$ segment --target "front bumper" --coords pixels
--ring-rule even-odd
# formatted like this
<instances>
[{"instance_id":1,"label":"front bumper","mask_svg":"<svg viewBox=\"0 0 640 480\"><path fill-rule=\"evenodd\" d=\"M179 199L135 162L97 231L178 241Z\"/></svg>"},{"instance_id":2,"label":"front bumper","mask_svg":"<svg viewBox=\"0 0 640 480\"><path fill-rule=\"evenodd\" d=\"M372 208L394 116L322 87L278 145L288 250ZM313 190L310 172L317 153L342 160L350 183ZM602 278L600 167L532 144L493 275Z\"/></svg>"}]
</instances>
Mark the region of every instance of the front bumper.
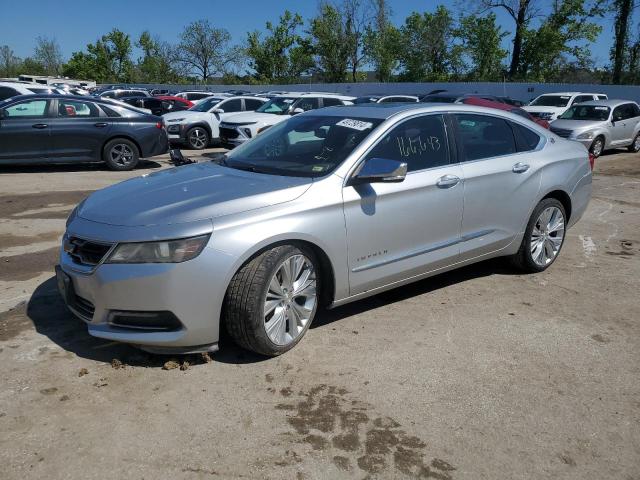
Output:
<instances>
[{"instance_id":1,"label":"front bumper","mask_svg":"<svg viewBox=\"0 0 640 480\"><path fill-rule=\"evenodd\" d=\"M69 283L65 300L71 311L88 325L88 333L96 337L133 344L145 349L158 352L173 351L181 353L217 350L220 314L229 277L226 272L231 271L234 261L229 255L207 246L199 256L190 261L174 264L112 264L100 263L93 268L80 265L61 247L59 270ZM170 312L179 322L173 329L164 330L123 327L113 320L119 312ZM91 223L81 219L78 223Z\"/></svg>"}]
</instances>

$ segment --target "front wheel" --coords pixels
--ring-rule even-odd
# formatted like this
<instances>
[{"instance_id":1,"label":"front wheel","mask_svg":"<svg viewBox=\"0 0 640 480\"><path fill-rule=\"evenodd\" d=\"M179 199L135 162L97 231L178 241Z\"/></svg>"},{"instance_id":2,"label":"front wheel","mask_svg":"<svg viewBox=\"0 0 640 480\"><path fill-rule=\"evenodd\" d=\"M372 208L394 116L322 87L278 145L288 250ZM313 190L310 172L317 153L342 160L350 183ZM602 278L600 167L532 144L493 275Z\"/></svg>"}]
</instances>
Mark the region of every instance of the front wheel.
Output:
<instances>
[{"instance_id":1,"label":"front wheel","mask_svg":"<svg viewBox=\"0 0 640 480\"><path fill-rule=\"evenodd\" d=\"M590 148L590 152L594 155L595 158L597 158L603 153L604 149L604 141L603 137L597 137L593 142Z\"/></svg>"},{"instance_id":2,"label":"front wheel","mask_svg":"<svg viewBox=\"0 0 640 480\"><path fill-rule=\"evenodd\" d=\"M629 146L629 150L630 152L635 153L640 152L640 133L638 133L635 138L631 145Z\"/></svg>"},{"instance_id":3,"label":"front wheel","mask_svg":"<svg viewBox=\"0 0 640 480\"><path fill-rule=\"evenodd\" d=\"M565 209L561 202L554 198L548 198L541 201L534 210L529 221L519 250L512 258L514 264L523 271L532 272L540 272L546 270L556 259L563 245L565 236L566 216Z\"/></svg>"},{"instance_id":4,"label":"front wheel","mask_svg":"<svg viewBox=\"0 0 640 480\"><path fill-rule=\"evenodd\" d=\"M238 345L244 348L264 355L273 356L279 355L293 348L302 338L308 329L316 313L319 301L320 279L316 257L312 251L304 247L291 245L281 245L262 253L243 266L232 279L225 298L223 320L229 334Z\"/></svg>"},{"instance_id":5,"label":"front wheel","mask_svg":"<svg viewBox=\"0 0 640 480\"><path fill-rule=\"evenodd\" d=\"M122 138L117 138L108 142L103 149L103 159L110 169L118 171L124 171L134 169L139 160L139 152L137 146L130 140Z\"/></svg>"},{"instance_id":6,"label":"front wheel","mask_svg":"<svg viewBox=\"0 0 640 480\"><path fill-rule=\"evenodd\" d=\"M186 136L188 145L193 149L197 150L201 150L208 147L210 142L210 137L208 133L204 128L200 127L193 127L187 132Z\"/></svg>"}]
</instances>

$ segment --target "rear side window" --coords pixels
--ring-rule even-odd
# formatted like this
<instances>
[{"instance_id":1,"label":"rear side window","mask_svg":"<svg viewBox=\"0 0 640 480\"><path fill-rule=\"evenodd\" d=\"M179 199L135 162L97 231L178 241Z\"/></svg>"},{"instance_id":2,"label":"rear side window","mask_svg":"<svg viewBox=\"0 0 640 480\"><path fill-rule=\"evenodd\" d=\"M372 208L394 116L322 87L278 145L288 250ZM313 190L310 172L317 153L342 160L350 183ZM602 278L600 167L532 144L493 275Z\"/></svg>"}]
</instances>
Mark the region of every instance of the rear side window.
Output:
<instances>
[{"instance_id":1,"label":"rear side window","mask_svg":"<svg viewBox=\"0 0 640 480\"><path fill-rule=\"evenodd\" d=\"M398 125L385 135L367 155L366 158L378 158L391 159L407 163L409 172L442 166L449 164L448 146L443 118L441 115L427 115L408 120Z\"/></svg>"},{"instance_id":2,"label":"rear side window","mask_svg":"<svg viewBox=\"0 0 640 480\"><path fill-rule=\"evenodd\" d=\"M248 111L253 111L262 106L264 102L254 99L245 99L245 109Z\"/></svg>"},{"instance_id":3,"label":"rear side window","mask_svg":"<svg viewBox=\"0 0 640 480\"><path fill-rule=\"evenodd\" d=\"M60 99L58 102L58 115L62 117L99 117L99 111L95 104L81 101Z\"/></svg>"},{"instance_id":4,"label":"rear side window","mask_svg":"<svg viewBox=\"0 0 640 480\"><path fill-rule=\"evenodd\" d=\"M335 106L343 105L342 101L338 99L334 98L323 98L323 105L324 107Z\"/></svg>"},{"instance_id":5,"label":"rear side window","mask_svg":"<svg viewBox=\"0 0 640 480\"><path fill-rule=\"evenodd\" d=\"M108 117L120 117L121 115L117 112L109 107L105 105L101 104L100 106L105 113Z\"/></svg>"},{"instance_id":6,"label":"rear side window","mask_svg":"<svg viewBox=\"0 0 640 480\"><path fill-rule=\"evenodd\" d=\"M582 103L583 102L595 100L593 99L595 98L591 95L580 95L576 97L573 103L574 104Z\"/></svg>"},{"instance_id":7,"label":"rear side window","mask_svg":"<svg viewBox=\"0 0 640 480\"><path fill-rule=\"evenodd\" d=\"M455 114L454 116L458 134L458 144L461 149L461 158L465 161L470 161L512 154L516 152L516 147L515 140L512 129L504 119L490 116L471 114Z\"/></svg>"},{"instance_id":8,"label":"rear side window","mask_svg":"<svg viewBox=\"0 0 640 480\"><path fill-rule=\"evenodd\" d=\"M242 111L242 100L240 99L233 99L221 103L218 108L224 109L225 113L234 112L238 112Z\"/></svg>"},{"instance_id":9,"label":"rear side window","mask_svg":"<svg viewBox=\"0 0 640 480\"><path fill-rule=\"evenodd\" d=\"M640 107L636 104L629 104L630 106L630 110L631 118L638 117L640 117Z\"/></svg>"},{"instance_id":10,"label":"rear side window","mask_svg":"<svg viewBox=\"0 0 640 480\"><path fill-rule=\"evenodd\" d=\"M509 122L514 132L516 141L517 151L520 152L532 151L537 147L541 139L539 135L533 131L517 123Z\"/></svg>"},{"instance_id":11,"label":"rear side window","mask_svg":"<svg viewBox=\"0 0 640 480\"><path fill-rule=\"evenodd\" d=\"M302 98L293 105L293 109L297 108L301 108L302 110L307 111L319 108L319 98Z\"/></svg>"}]
</instances>

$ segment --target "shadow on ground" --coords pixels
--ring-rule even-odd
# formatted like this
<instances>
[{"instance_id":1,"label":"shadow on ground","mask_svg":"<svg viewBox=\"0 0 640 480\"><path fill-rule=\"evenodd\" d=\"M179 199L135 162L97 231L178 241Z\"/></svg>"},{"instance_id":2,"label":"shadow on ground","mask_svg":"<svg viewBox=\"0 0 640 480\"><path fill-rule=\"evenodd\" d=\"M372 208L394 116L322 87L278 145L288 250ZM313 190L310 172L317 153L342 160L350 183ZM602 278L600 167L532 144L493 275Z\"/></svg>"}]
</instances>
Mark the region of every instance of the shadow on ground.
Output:
<instances>
[{"instance_id":1,"label":"shadow on ground","mask_svg":"<svg viewBox=\"0 0 640 480\"><path fill-rule=\"evenodd\" d=\"M107 363L117 359L126 365L159 368L172 356L150 354L131 346L96 338L88 334L86 325L67 309L57 290L55 277L51 277L37 287L26 308L26 314L33 324L37 332L47 337L62 348L80 357ZM476 264L414 283L356 302L330 310L320 311L311 328L321 328L341 319L404 300L416 296L423 295L459 283L478 278L494 275L511 275L515 272L501 259ZM220 350L211 356L213 361L235 364L255 363L268 360L269 358L240 349L223 332L220 342ZM200 355L187 356L191 364L204 363Z\"/></svg>"},{"instance_id":2,"label":"shadow on ground","mask_svg":"<svg viewBox=\"0 0 640 480\"><path fill-rule=\"evenodd\" d=\"M4 165L0 166L0 174L38 173L74 172L90 171L109 171L108 167L103 163L68 163L64 164L40 164L18 165ZM138 164L135 170L145 170L161 168L163 166L156 161L141 159Z\"/></svg>"}]
</instances>

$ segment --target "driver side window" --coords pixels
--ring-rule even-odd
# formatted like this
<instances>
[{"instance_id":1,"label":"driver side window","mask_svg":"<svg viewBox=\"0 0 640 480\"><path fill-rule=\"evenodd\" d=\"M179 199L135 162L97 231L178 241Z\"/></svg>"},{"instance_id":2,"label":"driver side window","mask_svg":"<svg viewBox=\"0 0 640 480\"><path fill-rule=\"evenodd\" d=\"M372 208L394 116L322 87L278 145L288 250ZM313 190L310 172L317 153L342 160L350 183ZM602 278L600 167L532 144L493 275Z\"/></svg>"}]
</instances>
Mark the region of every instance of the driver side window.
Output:
<instances>
[{"instance_id":1,"label":"driver side window","mask_svg":"<svg viewBox=\"0 0 640 480\"><path fill-rule=\"evenodd\" d=\"M450 164L447 139L442 115L426 115L410 119L398 125L385 135L367 155L365 159L377 158L391 159L407 163L408 172L417 171L442 166Z\"/></svg>"}]
</instances>

